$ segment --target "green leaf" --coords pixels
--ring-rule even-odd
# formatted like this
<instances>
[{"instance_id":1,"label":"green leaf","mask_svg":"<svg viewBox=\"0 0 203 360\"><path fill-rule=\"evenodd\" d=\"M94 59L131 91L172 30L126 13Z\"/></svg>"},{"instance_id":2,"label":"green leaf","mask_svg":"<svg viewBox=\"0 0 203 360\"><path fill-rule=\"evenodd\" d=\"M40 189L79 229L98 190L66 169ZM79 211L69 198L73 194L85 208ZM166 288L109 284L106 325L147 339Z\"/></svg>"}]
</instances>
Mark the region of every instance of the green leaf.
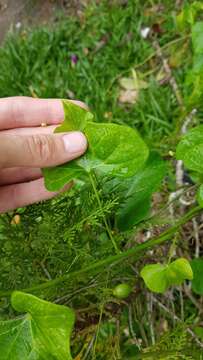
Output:
<instances>
[{"instance_id":1,"label":"green leaf","mask_svg":"<svg viewBox=\"0 0 203 360\"><path fill-rule=\"evenodd\" d=\"M196 171L200 173L203 173L203 125L200 125L190 130L182 139L179 143L177 147L176 154L177 159L182 160L183 160L185 166L190 170Z\"/></svg>"},{"instance_id":2,"label":"green leaf","mask_svg":"<svg viewBox=\"0 0 203 360\"><path fill-rule=\"evenodd\" d=\"M203 327L197 326L194 328L194 333L201 339L203 340Z\"/></svg>"},{"instance_id":3,"label":"green leaf","mask_svg":"<svg viewBox=\"0 0 203 360\"><path fill-rule=\"evenodd\" d=\"M193 278L193 272L190 264L188 260L184 258L180 258L174 261L170 264L169 265L167 269L167 274L168 282L173 285L178 285L182 283L185 279L192 280Z\"/></svg>"},{"instance_id":4,"label":"green leaf","mask_svg":"<svg viewBox=\"0 0 203 360\"><path fill-rule=\"evenodd\" d=\"M202 55L203 51L203 22L201 21L197 22L196 22L192 28L192 40L193 48L195 56L199 54ZM202 3L202 7L203 9L203 5Z\"/></svg>"},{"instance_id":5,"label":"green leaf","mask_svg":"<svg viewBox=\"0 0 203 360\"><path fill-rule=\"evenodd\" d=\"M191 70L187 73L185 84L188 89L188 98L185 100L188 107L188 108L192 108L197 107L202 103L203 87L203 44L203 23L202 21L200 22L196 22L192 27L192 35L193 57L193 66Z\"/></svg>"},{"instance_id":6,"label":"green leaf","mask_svg":"<svg viewBox=\"0 0 203 360\"><path fill-rule=\"evenodd\" d=\"M67 307L54 304L40 299L32 295L16 291L12 294L11 301L13 308L20 312L28 312L25 315L13 320L5 321L0 321L0 355L1 360L70 360L72 359L70 351L70 337L74 322L74 314L72 310Z\"/></svg>"},{"instance_id":7,"label":"green leaf","mask_svg":"<svg viewBox=\"0 0 203 360\"><path fill-rule=\"evenodd\" d=\"M198 203L202 209L203 207L203 184L201 185L200 186L197 193L197 199Z\"/></svg>"},{"instance_id":8,"label":"green leaf","mask_svg":"<svg viewBox=\"0 0 203 360\"><path fill-rule=\"evenodd\" d=\"M164 293L168 288L169 286L174 285L180 285L185 279L192 280L193 278L193 272L189 262L183 258L179 258L171 263L164 265L160 264L156 264L146 265L141 271L141 275L147 287L152 291L160 293Z\"/></svg>"},{"instance_id":9,"label":"green leaf","mask_svg":"<svg viewBox=\"0 0 203 360\"><path fill-rule=\"evenodd\" d=\"M157 191L163 178L166 173L166 164L156 152L152 152L143 168L139 171L131 178L125 180L124 187L125 200L118 211L117 216L117 225L120 230L124 231L129 229L144 219L145 219L148 214L150 209L151 197L154 192Z\"/></svg>"},{"instance_id":10,"label":"green leaf","mask_svg":"<svg viewBox=\"0 0 203 360\"><path fill-rule=\"evenodd\" d=\"M99 175L110 175L124 178L132 176L142 167L148 156L148 149L144 142L139 135L136 130L129 127L115 124L103 123L95 123L91 121L92 115L87 111L68 101L63 101L65 114L65 119L63 123L57 130L57 132L62 132L74 130L79 130L83 131L87 138L89 146L86 154L78 159L57 167L44 169L43 172L45 179L45 184L48 190L53 191L57 191L70 181L88 175L92 169Z\"/></svg>"},{"instance_id":11,"label":"green leaf","mask_svg":"<svg viewBox=\"0 0 203 360\"><path fill-rule=\"evenodd\" d=\"M57 133L71 131L78 130L83 131L87 123L94 120L94 117L92 113L81 107L76 105L70 101L64 100L62 101L65 115L65 120L60 126L56 128L55 132Z\"/></svg>"},{"instance_id":12,"label":"green leaf","mask_svg":"<svg viewBox=\"0 0 203 360\"><path fill-rule=\"evenodd\" d=\"M144 281L146 285L151 291L159 293L163 293L167 290L168 286L168 282L166 274L166 266L161 264L150 264L152 265L147 265L142 269L140 274Z\"/></svg>"},{"instance_id":13,"label":"green leaf","mask_svg":"<svg viewBox=\"0 0 203 360\"><path fill-rule=\"evenodd\" d=\"M197 294L202 295L203 293L203 258L197 258L199 259L193 259L191 262L191 266L193 271L194 277L193 275L192 286L192 290Z\"/></svg>"}]
</instances>

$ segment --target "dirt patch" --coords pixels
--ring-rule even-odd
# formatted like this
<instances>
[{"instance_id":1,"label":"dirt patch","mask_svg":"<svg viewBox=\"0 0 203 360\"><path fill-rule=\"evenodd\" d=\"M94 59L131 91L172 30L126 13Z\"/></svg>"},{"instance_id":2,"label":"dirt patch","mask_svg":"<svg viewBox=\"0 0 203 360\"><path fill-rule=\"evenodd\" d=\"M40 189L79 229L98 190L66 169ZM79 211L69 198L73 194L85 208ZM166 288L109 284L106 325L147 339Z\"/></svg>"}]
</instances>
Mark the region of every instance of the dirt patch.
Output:
<instances>
[{"instance_id":1,"label":"dirt patch","mask_svg":"<svg viewBox=\"0 0 203 360\"><path fill-rule=\"evenodd\" d=\"M10 29L14 30L24 26L36 26L36 25L49 23L55 19L58 13L62 11L68 15L73 14L71 13L77 14L78 11L82 11L83 7L87 4L88 1L76 0L37 0L0 0L0 41L1 43L6 34Z\"/></svg>"}]
</instances>

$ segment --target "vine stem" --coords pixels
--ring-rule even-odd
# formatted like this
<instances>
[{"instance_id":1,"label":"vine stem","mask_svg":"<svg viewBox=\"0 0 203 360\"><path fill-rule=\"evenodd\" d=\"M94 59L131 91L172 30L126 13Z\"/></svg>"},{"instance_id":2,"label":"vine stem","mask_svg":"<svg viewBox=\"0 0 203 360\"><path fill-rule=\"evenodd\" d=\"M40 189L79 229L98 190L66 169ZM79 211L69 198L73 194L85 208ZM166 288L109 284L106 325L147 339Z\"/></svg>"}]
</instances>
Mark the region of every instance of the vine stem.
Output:
<instances>
[{"instance_id":1,"label":"vine stem","mask_svg":"<svg viewBox=\"0 0 203 360\"><path fill-rule=\"evenodd\" d=\"M93 189L100 209L102 214L103 219L106 230L114 248L117 254L121 253L120 252L114 239L111 232L111 229L110 229L106 219L106 217L104 213L102 205L97 188L93 177L91 172L89 172L89 178Z\"/></svg>"},{"instance_id":2,"label":"vine stem","mask_svg":"<svg viewBox=\"0 0 203 360\"><path fill-rule=\"evenodd\" d=\"M33 292L51 287L67 281L72 278L76 277L79 275L91 272L96 271L101 268L103 269L109 265L114 265L120 262L133 256L135 256L135 260L138 260L142 255L143 251L146 251L169 240L175 233L179 228L190 220L202 210L200 206L196 206L189 211L176 222L175 224L165 231L159 236L148 240L143 243L139 244L128 250L124 252L114 255L108 257L104 259L94 263L82 269L75 271L52 280L48 280L47 282L34 286L28 288L22 289L19 291L29 292ZM7 291L0 291L0 297L10 296L13 290Z\"/></svg>"}]
</instances>

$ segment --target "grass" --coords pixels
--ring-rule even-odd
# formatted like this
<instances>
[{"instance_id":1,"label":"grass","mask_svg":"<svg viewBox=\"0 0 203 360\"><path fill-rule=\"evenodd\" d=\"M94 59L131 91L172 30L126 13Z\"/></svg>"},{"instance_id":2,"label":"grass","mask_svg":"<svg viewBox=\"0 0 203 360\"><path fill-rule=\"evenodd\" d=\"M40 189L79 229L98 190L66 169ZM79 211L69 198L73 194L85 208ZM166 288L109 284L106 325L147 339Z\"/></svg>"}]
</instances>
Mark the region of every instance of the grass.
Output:
<instances>
[{"instance_id":1,"label":"grass","mask_svg":"<svg viewBox=\"0 0 203 360\"><path fill-rule=\"evenodd\" d=\"M182 115L173 91L168 81L162 86L155 80L162 63L155 53L152 39L143 39L140 35L140 28L159 22L163 33L157 37L161 47L165 48L166 56L171 58L177 50L173 41L180 37L175 24L174 4L168 0L164 1L164 9L152 11L155 5L162 5L163 1L152 1L131 0L123 5L115 1L101 1L97 4L92 3L85 8L80 18L65 18L60 16L53 26L21 30L16 34L10 33L0 50L0 97L22 95L42 97L61 98L73 97L86 102L95 113L98 121L112 121L137 128L151 148L157 149L164 156L168 155L169 150L174 150L175 142L176 126ZM146 257L135 263L133 258L109 269L103 268L100 273L82 274L78 277L55 287L51 287L37 293L45 298L71 306L76 310L78 317L76 329L77 334L72 342L74 354L82 353L83 359L133 359L140 349L153 348L154 336L157 344L154 351L165 352L164 341L175 351L186 349L191 340L187 335L184 323L177 327L171 314L181 315L180 295L177 290L171 291L169 299L161 298L165 307L170 309L169 316L160 307L150 311L150 295L146 290L138 277L139 268L151 259L148 252ZM94 261L102 261L115 252L102 223L103 215L95 199L95 195L88 184L84 189L79 185L67 194L51 201L19 210L21 221L19 225L10 225L14 212L2 216L0 224L0 287L4 290L27 288L86 267ZM119 246L126 250L143 236L146 230L154 231L151 224L144 224L130 232L120 234L115 227L113 215L118 205L118 193L112 192L108 194L100 189L100 199L110 227ZM132 105L121 104L118 100L120 88L118 79L123 76L130 76L132 68L137 68L149 85L148 89L141 91L138 102ZM120 302L112 297L111 290L118 282L129 281L135 289L129 301ZM187 68L191 65L189 56L187 61L172 70L181 89L184 85L184 79ZM168 185L163 185L161 205L175 187L175 177L173 167L168 176ZM185 298L185 319L199 316L196 308L190 300ZM2 297L0 314L3 319L13 315L8 299ZM165 260L168 249L168 244L153 251L153 260ZM168 212L163 218L156 220L155 225L165 224L168 220ZM74 53L78 59L76 66L71 65L71 57ZM161 332L168 340L158 342ZM95 335L97 340L93 346L91 342ZM146 13L152 9L148 18ZM180 39L179 47L184 40Z\"/></svg>"},{"instance_id":2,"label":"grass","mask_svg":"<svg viewBox=\"0 0 203 360\"><path fill-rule=\"evenodd\" d=\"M25 95L29 96L35 94L39 97L55 97L64 98L69 97L69 92L73 93L73 97L84 100L96 114L100 122L108 113L112 113L113 120L119 123L126 123L132 126L137 126L142 130L143 134L151 139L155 136L159 140L163 135L167 135L171 128L171 115L174 109L174 104L171 98L170 87L159 88L152 76L150 90L142 94L139 107L133 106L128 109L124 106L118 104L118 83L116 79L124 73L128 75L132 67L140 63L148 57L154 50L150 41L146 41L140 37L140 29L146 22L143 12L148 2L144 5L137 1L130 1L127 6L108 5L108 2L102 1L100 5L87 7L82 19L65 19L56 23L54 31L48 28L42 28L31 32L27 31L20 32L19 36L11 35L1 50L1 70L0 81L1 87L0 96ZM70 58L73 53L78 56L78 63L72 68ZM149 64L140 70L146 72ZM172 30L170 34L171 40L175 34ZM169 35L163 37L169 42Z\"/></svg>"}]
</instances>

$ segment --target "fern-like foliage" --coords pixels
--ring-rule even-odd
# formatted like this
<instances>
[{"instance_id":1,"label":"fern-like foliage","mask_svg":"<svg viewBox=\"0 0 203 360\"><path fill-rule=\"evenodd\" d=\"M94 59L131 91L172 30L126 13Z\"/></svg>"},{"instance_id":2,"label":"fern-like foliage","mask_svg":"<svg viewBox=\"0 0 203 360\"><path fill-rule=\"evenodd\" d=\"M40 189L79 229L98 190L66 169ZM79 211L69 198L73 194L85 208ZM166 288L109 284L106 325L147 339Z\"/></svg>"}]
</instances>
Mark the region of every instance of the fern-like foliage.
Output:
<instances>
[{"instance_id":1,"label":"fern-like foliage","mask_svg":"<svg viewBox=\"0 0 203 360\"><path fill-rule=\"evenodd\" d=\"M113 253L112 244L109 238L103 223L104 214L110 224L118 204L118 197L114 193L106 194L100 194L102 206L102 210L98 205L91 187L85 186L77 188L77 186L62 196L48 202L30 206L23 210L20 208L20 223L16 225L12 223L13 214L2 216L0 220L1 231L0 238L0 265L1 269L0 280L1 288L6 289L23 288L43 281L47 278L54 278L66 273L71 270L77 269L89 264L89 262Z\"/></svg>"},{"instance_id":2,"label":"fern-like foliage","mask_svg":"<svg viewBox=\"0 0 203 360\"><path fill-rule=\"evenodd\" d=\"M143 352L143 358L149 359L174 360L182 359L187 360L193 360L198 359L198 360L202 359L202 354L201 350L197 350L197 347L194 347L192 340L188 334L186 330L186 324L180 324L173 330L167 331L156 344L150 347L146 348Z\"/></svg>"}]
</instances>

